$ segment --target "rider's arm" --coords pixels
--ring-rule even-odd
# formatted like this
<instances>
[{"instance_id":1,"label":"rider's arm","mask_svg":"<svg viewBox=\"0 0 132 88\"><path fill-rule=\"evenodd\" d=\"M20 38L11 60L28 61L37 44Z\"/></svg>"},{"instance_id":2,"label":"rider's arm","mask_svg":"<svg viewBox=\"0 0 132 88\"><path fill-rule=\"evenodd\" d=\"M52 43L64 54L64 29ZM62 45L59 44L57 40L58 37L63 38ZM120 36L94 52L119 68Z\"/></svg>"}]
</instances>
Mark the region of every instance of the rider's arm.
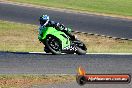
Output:
<instances>
[{"instance_id":1,"label":"rider's arm","mask_svg":"<svg viewBox=\"0 0 132 88\"><path fill-rule=\"evenodd\" d=\"M60 30L63 31L69 31L69 29L67 29L64 25L53 21L49 21L49 22L48 26L55 27L55 28Z\"/></svg>"},{"instance_id":2,"label":"rider's arm","mask_svg":"<svg viewBox=\"0 0 132 88\"><path fill-rule=\"evenodd\" d=\"M50 21L48 19L43 26L44 26L48 25Z\"/></svg>"},{"instance_id":3,"label":"rider's arm","mask_svg":"<svg viewBox=\"0 0 132 88\"><path fill-rule=\"evenodd\" d=\"M62 30L60 29L61 25L61 24L53 21L49 21L49 24L46 26L51 27L55 27L57 29Z\"/></svg>"},{"instance_id":4,"label":"rider's arm","mask_svg":"<svg viewBox=\"0 0 132 88\"><path fill-rule=\"evenodd\" d=\"M58 23L55 23L54 26L60 30L62 31L67 29L66 28L63 24Z\"/></svg>"}]
</instances>

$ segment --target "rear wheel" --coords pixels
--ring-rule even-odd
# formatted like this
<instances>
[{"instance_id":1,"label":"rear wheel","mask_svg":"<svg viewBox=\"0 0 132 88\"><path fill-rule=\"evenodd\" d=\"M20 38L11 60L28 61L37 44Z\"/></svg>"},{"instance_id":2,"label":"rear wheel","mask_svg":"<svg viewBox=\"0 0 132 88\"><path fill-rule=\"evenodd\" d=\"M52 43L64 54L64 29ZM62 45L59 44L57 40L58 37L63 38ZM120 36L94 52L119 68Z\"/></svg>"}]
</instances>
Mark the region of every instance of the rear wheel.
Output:
<instances>
[{"instance_id":1,"label":"rear wheel","mask_svg":"<svg viewBox=\"0 0 132 88\"><path fill-rule=\"evenodd\" d=\"M46 44L47 48L52 52L50 53L57 55L57 54L61 54L61 44L58 38L57 38L53 36L48 36L46 39Z\"/></svg>"},{"instance_id":2,"label":"rear wheel","mask_svg":"<svg viewBox=\"0 0 132 88\"><path fill-rule=\"evenodd\" d=\"M76 53L79 55L83 55L87 53L87 49L84 43L81 42L81 43L76 46Z\"/></svg>"}]
</instances>

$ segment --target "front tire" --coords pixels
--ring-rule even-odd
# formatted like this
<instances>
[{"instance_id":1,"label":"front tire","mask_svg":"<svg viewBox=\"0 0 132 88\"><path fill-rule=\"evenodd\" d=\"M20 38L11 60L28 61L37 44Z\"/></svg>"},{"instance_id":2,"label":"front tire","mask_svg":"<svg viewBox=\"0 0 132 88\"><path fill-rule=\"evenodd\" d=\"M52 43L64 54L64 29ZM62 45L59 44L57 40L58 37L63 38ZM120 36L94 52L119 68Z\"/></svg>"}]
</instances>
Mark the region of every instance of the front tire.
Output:
<instances>
[{"instance_id":1,"label":"front tire","mask_svg":"<svg viewBox=\"0 0 132 88\"><path fill-rule=\"evenodd\" d=\"M44 50L46 53L50 53L50 51L45 45Z\"/></svg>"},{"instance_id":2,"label":"front tire","mask_svg":"<svg viewBox=\"0 0 132 88\"><path fill-rule=\"evenodd\" d=\"M56 55L61 54L61 44L58 38L57 38L53 36L48 36L46 39L46 47L50 50L52 54Z\"/></svg>"}]
</instances>

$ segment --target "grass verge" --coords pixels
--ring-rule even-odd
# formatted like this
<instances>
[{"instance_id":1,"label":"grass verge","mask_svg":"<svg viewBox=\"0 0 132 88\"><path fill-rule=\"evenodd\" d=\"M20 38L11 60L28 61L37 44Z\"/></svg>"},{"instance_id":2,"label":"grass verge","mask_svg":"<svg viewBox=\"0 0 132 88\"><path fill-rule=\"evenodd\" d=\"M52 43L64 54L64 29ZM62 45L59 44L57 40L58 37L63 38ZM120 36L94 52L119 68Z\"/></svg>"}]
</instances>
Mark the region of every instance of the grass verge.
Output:
<instances>
[{"instance_id":1,"label":"grass verge","mask_svg":"<svg viewBox=\"0 0 132 88\"><path fill-rule=\"evenodd\" d=\"M0 21L0 51L4 51L27 52L43 52L43 44L40 43L37 38L38 36L38 26L29 25L17 23L8 22L4 21ZM120 40L116 40L104 37L90 35L79 33L73 33L75 34L85 43L88 48L88 52L93 53L132 53L132 41Z\"/></svg>"},{"instance_id":2,"label":"grass verge","mask_svg":"<svg viewBox=\"0 0 132 88\"><path fill-rule=\"evenodd\" d=\"M117 40L110 38L103 37L99 36L89 35L85 34L77 33L77 35L83 42L84 40L84 42L88 48L88 52L93 53L132 53L132 41L122 40Z\"/></svg>"},{"instance_id":3,"label":"grass verge","mask_svg":"<svg viewBox=\"0 0 132 88\"><path fill-rule=\"evenodd\" d=\"M39 43L38 39L37 38L37 33L38 35L37 28L39 27L35 26L22 24L17 23L13 23L0 21L0 42L1 40L0 45L0 51L21 51L25 52L32 51L30 52L35 51L43 51L43 45Z\"/></svg>"},{"instance_id":4,"label":"grass verge","mask_svg":"<svg viewBox=\"0 0 132 88\"><path fill-rule=\"evenodd\" d=\"M67 0L69 1L65 0L8 0L6 1L11 1L25 3L34 4L43 6L54 7L61 8L70 9L82 11L91 12L104 13L109 14L113 14L127 16L132 16L132 0L82 0L84 1L80 0Z\"/></svg>"},{"instance_id":5,"label":"grass verge","mask_svg":"<svg viewBox=\"0 0 132 88\"><path fill-rule=\"evenodd\" d=\"M32 86L39 85L44 85L59 83L63 83L75 81L75 76L71 75L26 75L28 74L24 75L23 74L19 75L21 74L17 75L19 74L16 74L12 75L0 75L0 88L31 88Z\"/></svg>"}]
</instances>

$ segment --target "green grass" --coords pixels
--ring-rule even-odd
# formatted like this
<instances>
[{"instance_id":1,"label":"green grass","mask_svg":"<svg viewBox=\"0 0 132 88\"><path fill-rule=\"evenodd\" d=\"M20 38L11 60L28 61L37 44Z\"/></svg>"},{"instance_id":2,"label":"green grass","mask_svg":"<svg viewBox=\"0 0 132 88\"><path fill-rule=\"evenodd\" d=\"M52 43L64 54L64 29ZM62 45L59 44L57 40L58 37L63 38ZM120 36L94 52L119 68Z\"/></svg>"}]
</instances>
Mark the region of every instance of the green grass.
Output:
<instances>
[{"instance_id":1,"label":"green grass","mask_svg":"<svg viewBox=\"0 0 132 88\"><path fill-rule=\"evenodd\" d=\"M39 27L35 26L27 25L24 24L12 23L0 21L0 42L1 40L0 45L0 51L21 51L25 52L32 51L43 51L43 45L39 43L38 39L37 38L37 33L38 35L37 28Z\"/></svg>"},{"instance_id":2,"label":"green grass","mask_svg":"<svg viewBox=\"0 0 132 88\"><path fill-rule=\"evenodd\" d=\"M19 52L17 51L28 52L43 52L43 44L41 44L38 40L38 26L29 25L17 23L6 22L4 21L0 21L0 51L12 51ZM83 34L81 33L77 33L76 35L85 43L88 48L88 52L93 53L132 53L132 41L118 40L111 39L103 37L96 36Z\"/></svg>"},{"instance_id":3,"label":"green grass","mask_svg":"<svg viewBox=\"0 0 132 88\"><path fill-rule=\"evenodd\" d=\"M9 0L7 1L12 1L26 3L35 4L39 5L52 7L63 8L77 10L91 12L96 12L101 13L112 14L121 15L128 16L132 16L132 0Z\"/></svg>"}]
</instances>

